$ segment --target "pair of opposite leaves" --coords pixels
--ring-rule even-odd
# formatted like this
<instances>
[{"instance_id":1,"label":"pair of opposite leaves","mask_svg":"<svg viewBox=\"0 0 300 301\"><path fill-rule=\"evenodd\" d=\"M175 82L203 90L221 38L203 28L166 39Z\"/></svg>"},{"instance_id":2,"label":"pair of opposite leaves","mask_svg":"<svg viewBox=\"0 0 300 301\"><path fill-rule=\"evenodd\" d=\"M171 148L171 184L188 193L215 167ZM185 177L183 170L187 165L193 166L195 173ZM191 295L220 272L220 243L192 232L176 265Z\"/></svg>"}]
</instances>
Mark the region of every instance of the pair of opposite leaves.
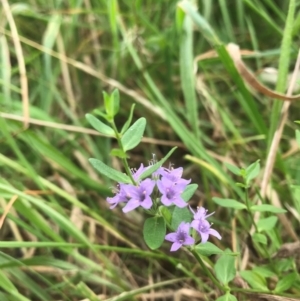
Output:
<instances>
[{"instance_id":1,"label":"pair of opposite leaves","mask_svg":"<svg viewBox=\"0 0 300 301\"><path fill-rule=\"evenodd\" d=\"M295 95L291 96L285 95L274 91L265 86L258 81L253 73L248 69L244 63L241 58L241 54L246 55L253 54L254 52L246 50L240 50L239 46L233 43L229 43L226 48L230 56L233 61L236 68L240 75L244 80L250 86L255 90L269 97L286 101L300 100L300 94ZM196 61L202 60L218 56L217 52L213 50L200 55L196 59Z\"/></svg>"}]
</instances>

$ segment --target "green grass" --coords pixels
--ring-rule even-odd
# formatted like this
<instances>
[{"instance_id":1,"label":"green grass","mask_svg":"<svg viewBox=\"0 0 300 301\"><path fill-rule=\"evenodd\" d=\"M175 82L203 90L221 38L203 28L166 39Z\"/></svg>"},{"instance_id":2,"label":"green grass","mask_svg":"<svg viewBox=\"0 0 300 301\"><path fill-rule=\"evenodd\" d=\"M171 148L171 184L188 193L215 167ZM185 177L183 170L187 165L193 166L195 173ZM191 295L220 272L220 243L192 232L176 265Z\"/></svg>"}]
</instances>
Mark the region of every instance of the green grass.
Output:
<instances>
[{"instance_id":1,"label":"green grass","mask_svg":"<svg viewBox=\"0 0 300 301\"><path fill-rule=\"evenodd\" d=\"M175 0L161 1L114 1L30 1L24 2L8 1L19 36L13 36L9 25L4 17L0 25L0 102L1 106L0 133L1 148L0 213L3 214L11 198L15 200L0 231L0 300L137 300L142 294L187 288L192 292L203 292L209 300L214 300L209 293L216 288L203 276L203 271L183 252L170 255L167 242L159 251L150 251L143 242L142 229L143 213L135 212L124 216L119 208L110 211L105 200L115 183L97 174L88 161L92 156L117 169L121 163L110 156L111 149L117 146L114 140L87 131L89 127L84 115L103 108L102 91L120 90L121 106L116 125L120 128L129 114L132 103L136 103L133 120L143 117L147 118L146 139L132 152L129 160L131 167L147 164L154 152L160 159L175 145L180 145L171 158L173 165L185 167L185 177L198 184L199 188L191 203L195 206L203 204L216 213L213 220L215 228L221 229L223 238L217 246L243 252L250 224L243 214L219 208L210 200L214 196L243 199L243 192L224 164L228 161L242 168L259 159L264 167L280 114L282 103L251 91L237 72L225 48L230 41L239 44L241 48L261 52L244 61L254 72L265 65L279 68L277 91L284 92L287 74L293 70L297 58L299 17L293 14L299 7L299 1L250 1L246 0L198 1L198 13L190 1L182 2L181 6L189 17L184 19L185 15ZM292 227L300 240L299 212L300 204L299 190L291 187L300 183L300 159L298 150L285 156L295 142L295 120L299 120L299 102L293 102L281 140L270 182L282 206L290 208L288 225L280 224L269 233L270 249L276 251L280 244L295 241L287 233L287 227ZM12 117L23 117L22 88L20 81L20 67L13 39L20 39L26 70L30 117L35 119L25 131L22 123ZM198 74L194 73L194 60L196 56L212 49L216 50L220 57L198 62ZM296 299L300 296L300 276L285 294ZM260 266L260 262L250 250L249 266ZM250 192L252 198L260 188L261 173ZM64 125L80 127L84 131L76 133ZM198 281L189 279L191 270ZM236 234L238 238L233 247L232 236ZM57 127L50 127L46 122L55 123ZM211 258L206 261L209 266L215 259ZM241 295L240 300L247 300L247 295ZM7 15L1 6L2 17ZM176 268L180 262L184 268Z\"/></svg>"}]
</instances>

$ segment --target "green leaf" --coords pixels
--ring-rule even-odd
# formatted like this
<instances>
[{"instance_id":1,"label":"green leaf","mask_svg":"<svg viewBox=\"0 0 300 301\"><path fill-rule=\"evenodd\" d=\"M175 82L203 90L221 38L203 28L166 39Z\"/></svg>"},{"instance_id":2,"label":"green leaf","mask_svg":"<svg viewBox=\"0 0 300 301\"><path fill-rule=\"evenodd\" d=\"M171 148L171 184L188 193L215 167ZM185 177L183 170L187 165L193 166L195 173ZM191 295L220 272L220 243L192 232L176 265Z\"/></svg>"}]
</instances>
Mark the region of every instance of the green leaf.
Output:
<instances>
[{"instance_id":1,"label":"green leaf","mask_svg":"<svg viewBox=\"0 0 300 301\"><path fill-rule=\"evenodd\" d=\"M259 174L260 170L260 165L259 160L255 162L251 164L251 165L247 167L245 171L246 171L246 182L248 185L250 181L255 178Z\"/></svg>"},{"instance_id":2,"label":"green leaf","mask_svg":"<svg viewBox=\"0 0 300 301\"><path fill-rule=\"evenodd\" d=\"M222 296L220 296L220 297L215 300L217 301L237 301L237 298L233 295L228 292L224 295Z\"/></svg>"},{"instance_id":3,"label":"green leaf","mask_svg":"<svg viewBox=\"0 0 300 301\"><path fill-rule=\"evenodd\" d=\"M181 208L180 208L176 206L174 209L172 214L171 227L174 230L176 230L181 222L191 222L192 217L192 213L190 211L187 207Z\"/></svg>"},{"instance_id":4,"label":"green leaf","mask_svg":"<svg viewBox=\"0 0 300 301\"><path fill-rule=\"evenodd\" d=\"M229 171L230 171L234 174L239 176L241 175L240 172L241 172L240 168L237 167L228 163L225 163L225 165Z\"/></svg>"},{"instance_id":5,"label":"green leaf","mask_svg":"<svg viewBox=\"0 0 300 301\"><path fill-rule=\"evenodd\" d=\"M260 275L265 278L275 277L277 275L267 266L260 266L258 267L254 267L252 270L256 273Z\"/></svg>"},{"instance_id":6,"label":"green leaf","mask_svg":"<svg viewBox=\"0 0 300 301\"><path fill-rule=\"evenodd\" d=\"M296 130L296 140L299 147L300 147L300 131L298 130Z\"/></svg>"},{"instance_id":7,"label":"green leaf","mask_svg":"<svg viewBox=\"0 0 300 301\"><path fill-rule=\"evenodd\" d=\"M176 10L176 18L175 16L176 23L175 21L177 31L179 32L177 33L181 33L183 23L185 16L185 14L183 10L179 7L177 7Z\"/></svg>"},{"instance_id":8,"label":"green leaf","mask_svg":"<svg viewBox=\"0 0 300 301\"><path fill-rule=\"evenodd\" d=\"M103 95L105 108L107 115L109 119L112 119L111 109L110 104L110 100L111 96L107 93L104 91L103 90Z\"/></svg>"},{"instance_id":9,"label":"green leaf","mask_svg":"<svg viewBox=\"0 0 300 301\"><path fill-rule=\"evenodd\" d=\"M182 199L186 202L188 202L190 199L194 194L198 187L198 184L191 184L187 186L184 191L181 195Z\"/></svg>"},{"instance_id":10,"label":"green leaf","mask_svg":"<svg viewBox=\"0 0 300 301\"><path fill-rule=\"evenodd\" d=\"M9 277L8 278L2 270L0 272L0 287L2 287L5 291L10 292L10 293L15 292L17 293L18 291L16 287L14 285L10 280Z\"/></svg>"},{"instance_id":11,"label":"green leaf","mask_svg":"<svg viewBox=\"0 0 300 301\"><path fill-rule=\"evenodd\" d=\"M141 180L145 178L146 178L154 173L157 169L161 167L164 163L171 155L175 150L178 147L173 147L168 153L166 156L156 163L150 167L140 175L139 179Z\"/></svg>"},{"instance_id":12,"label":"green leaf","mask_svg":"<svg viewBox=\"0 0 300 301\"><path fill-rule=\"evenodd\" d=\"M213 197L212 200L217 204L220 206L228 208L232 208L238 210L245 209L247 208L246 205L243 204L235 200L231 199L224 199L216 197Z\"/></svg>"},{"instance_id":13,"label":"green leaf","mask_svg":"<svg viewBox=\"0 0 300 301\"><path fill-rule=\"evenodd\" d=\"M257 224L258 230L260 232L264 231L268 231L274 228L275 225L278 219L276 216L272 216L267 218L261 219L259 220Z\"/></svg>"},{"instance_id":14,"label":"green leaf","mask_svg":"<svg viewBox=\"0 0 300 301\"><path fill-rule=\"evenodd\" d=\"M123 148L125 152L137 146L140 142L143 136L146 125L146 120L144 117L140 118L126 131L121 139L121 141Z\"/></svg>"},{"instance_id":15,"label":"green leaf","mask_svg":"<svg viewBox=\"0 0 300 301\"><path fill-rule=\"evenodd\" d=\"M129 116L127 120L123 126L121 132L121 134L124 134L129 127L131 123L133 117L134 107L135 109L135 104L132 104L130 111L130 112Z\"/></svg>"},{"instance_id":16,"label":"green leaf","mask_svg":"<svg viewBox=\"0 0 300 301\"><path fill-rule=\"evenodd\" d=\"M264 234L258 233L254 233L252 237L252 240L259 243L266 245L267 243L267 238Z\"/></svg>"},{"instance_id":17,"label":"green leaf","mask_svg":"<svg viewBox=\"0 0 300 301\"><path fill-rule=\"evenodd\" d=\"M171 224L172 217L172 213L170 212L169 208L164 206L160 206L159 209L160 214L163 216L167 224Z\"/></svg>"},{"instance_id":18,"label":"green leaf","mask_svg":"<svg viewBox=\"0 0 300 301\"><path fill-rule=\"evenodd\" d=\"M290 270L294 268L294 258L282 258L281 260L276 262L276 269L280 272L285 272Z\"/></svg>"},{"instance_id":19,"label":"green leaf","mask_svg":"<svg viewBox=\"0 0 300 301\"><path fill-rule=\"evenodd\" d=\"M292 273L288 275L286 275L281 279L277 283L274 291L278 293L286 291L291 287L292 287L295 282L298 278L298 274L296 273Z\"/></svg>"},{"instance_id":20,"label":"green leaf","mask_svg":"<svg viewBox=\"0 0 300 301\"><path fill-rule=\"evenodd\" d=\"M213 244L209 242L205 242L207 243L201 243L197 245L196 244L195 250L201 255L205 256L209 256L218 254L222 254L225 252Z\"/></svg>"},{"instance_id":21,"label":"green leaf","mask_svg":"<svg viewBox=\"0 0 300 301\"><path fill-rule=\"evenodd\" d=\"M253 271L247 270L243 270L245 271L240 271L240 274L243 279L254 289L257 289L265 291L269 291L267 287L266 279Z\"/></svg>"},{"instance_id":22,"label":"green leaf","mask_svg":"<svg viewBox=\"0 0 300 301\"><path fill-rule=\"evenodd\" d=\"M123 150L114 148L114 149L111 150L110 153L111 156L119 157L119 158L123 159L127 157L126 153L123 152Z\"/></svg>"},{"instance_id":23,"label":"green leaf","mask_svg":"<svg viewBox=\"0 0 300 301\"><path fill-rule=\"evenodd\" d=\"M152 217L145 220L143 231L144 239L149 248L153 250L159 248L162 244L164 240L166 233L166 225L165 221L163 217Z\"/></svg>"},{"instance_id":24,"label":"green leaf","mask_svg":"<svg viewBox=\"0 0 300 301\"><path fill-rule=\"evenodd\" d=\"M92 115L90 114L86 114L85 116L88 121L92 126L94 129L103 134L113 137L115 137L115 134L113 129Z\"/></svg>"},{"instance_id":25,"label":"green leaf","mask_svg":"<svg viewBox=\"0 0 300 301\"><path fill-rule=\"evenodd\" d=\"M106 120L108 119L107 116L107 114L102 112L100 109L94 109L93 112L95 115L99 115L101 117Z\"/></svg>"},{"instance_id":26,"label":"green leaf","mask_svg":"<svg viewBox=\"0 0 300 301\"><path fill-rule=\"evenodd\" d=\"M273 206L274 205L267 204L263 204L261 205L254 205L250 207L251 211L257 212L255 211L264 212L281 213L283 213L288 212L285 209Z\"/></svg>"},{"instance_id":27,"label":"green leaf","mask_svg":"<svg viewBox=\"0 0 300 301\"><path fill-rule=\"evenodd\" d=\"M214 268L216 275L217 279L226 286L236 275L235 262L235 258L232 256L227 254L223 254L218 260L215 265Z\"/></svg>"},{"instance_id":28,"label":"green leaf","mask_svg":"<svg viewBox=\"0 0 300 301\"><path fill-rule=\"evenodd\" d=\"M119 91L120 90L116 89L112 92L110 99L110 105L113 118L119 111L120 105L120 98Z\"/></svg>"},{"instance_id":29,"label":"green leaf","mask_svg":"<svg viewBox=\"0 0 300 301\"><path fill-rule=\"evenodd\" d=\"M108 166L101 161L97 159L93 158L90 158L89 161L94 168L100 173L105 176L117 182L122 183L131 183L131 181L129 177L125 174L114 169Z\"/></svg>"}]
</instances>

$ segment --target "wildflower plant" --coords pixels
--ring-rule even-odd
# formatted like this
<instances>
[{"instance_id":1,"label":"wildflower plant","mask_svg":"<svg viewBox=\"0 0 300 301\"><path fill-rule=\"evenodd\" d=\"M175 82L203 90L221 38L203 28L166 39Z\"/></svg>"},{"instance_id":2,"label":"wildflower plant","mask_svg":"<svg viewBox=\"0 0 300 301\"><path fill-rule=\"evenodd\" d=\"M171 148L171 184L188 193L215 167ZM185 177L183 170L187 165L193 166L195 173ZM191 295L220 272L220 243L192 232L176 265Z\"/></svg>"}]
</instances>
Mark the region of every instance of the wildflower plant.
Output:
<instances>
[{"instance_id":1,"label":"wildflower plant","mask_svg":"<svg viewBox=\"0 0 300 301\"><path fill-rule=\"evenodd\" d=\"M157 162L155 156L146 167L142 162L137 169L130 169L128 161L128 152L139 144L143 136L146 125L146 119L142 117L132 124L134 106L132 106L129 117L119 132L117 128L114 119L119 110L120 103L118 89L111 94L104 93L105 112L96 111L105 122L89 114L85 115L88 121L99 132L117 140L118 148L111 150L111 155L119 158L123 164L125 173L113 169L98 159L90 158L90 162L97 171L116 182L116 186L113 190L114 195L107 198L110 209L115 210L117 206L126 214L134 210L144 210L149 217L145 219L143 227L143 237L149 248L153 250L160 248L165 241L170 244L170 251L175 252L182 248L186 248L195 258L210 279L224 294L216 300L221 301L234 301L238 299L232 294L232 287L228 284L236 277L236 254L227 249L222 250L208 240L212 237L222 240L222 232L208 220L215 212L208 212L204 207L192 208L188 203L199 186L182 177L183 173L183 167L165 166L166 162L175 150L174 148L163 158ZM227 168L234 174L243 180L237 184L245 193L244 198L240 200L216 198L212 199L218 206L231 209L235 212L246 211L249 217L250 224L254 227L255 231L251 238L258 253L269 260L271 273L275 271L274 262L271 258L271 254L267 247L268 233L275 225L278 218L270 214L285 213L284 209L267 204L255 204L251 202L248 195L251 182L259 174L260 168L259 160L246 168L240 168L227 164ZM262 279L255 276L258 271L240 271L240 275L254 288L257 288L256 279ZM218 254L219 258L216 263L208 269L205 257ZM268 212L270 216L262 217L257 222L254 217L254 212ZM292 285L291 281L285 285ZM268 288L262 291L268 292Z\"/></svg>"}]
</instances>

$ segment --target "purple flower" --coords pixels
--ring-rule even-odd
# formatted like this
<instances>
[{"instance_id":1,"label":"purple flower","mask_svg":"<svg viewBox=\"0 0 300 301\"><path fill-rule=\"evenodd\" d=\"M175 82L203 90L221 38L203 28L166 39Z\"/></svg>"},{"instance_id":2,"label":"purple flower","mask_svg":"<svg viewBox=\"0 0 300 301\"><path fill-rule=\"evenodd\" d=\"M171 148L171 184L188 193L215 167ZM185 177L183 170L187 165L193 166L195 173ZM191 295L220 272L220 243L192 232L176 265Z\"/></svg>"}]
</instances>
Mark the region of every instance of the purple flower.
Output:
<instances>
[{"instance_id":1,"label":"purple flower","mask_svg":"<svg viewBox=\"0 0 300 301\"><path fill-rule=\"evenodd\" d=\"M219 239L221 239L221 237L219 233L215 230L211 228L211 224L205 219L196 219L192 221L191 226L193 228L198 232L201 237L201 243L204 243L208 241L209 235L212 235L218 238Z\"/></svg>"},{"instance_id":2,"label":"purple flower","mask_svg":"<svg viewBox=\"0 0 300 301\"><path fill-rule=\"evenodd\" d=\"M174 242L173 243L170 250L171 252L176 251L183 245L190 245L194 244L195 240L189 234L190 224L188 223L182 222L179 226L176 232L170 233L165 236L165 239L168 241Z\"/></svg>"},{"instance_id":3,"label":"purple flower","mask_svg":"<svg viewBox=\"0 0 300 301\"><path fill-rule=\"evenodd\" d=\"M139 180L139 178L144 171L148 168L148 166L146 167L145 168L143 164L141 164L138 170L134 169L131 169L132 175L134 180L137 181Z\"/></svg>"},{"instance_id":4,"label":"purple flower","mask_svg":"<svg viewBox=\"0 0 300 301\"><path fill-rule=\"evenodd\" d=\"M190 183L192 181L190 180L182 179L181 177L183 172L183 168L181 167L180 167L176 169L171 168L169 169L165 168L161 168L159 171L160 175L165 178L177 185L184 184L186 185Z\"/></svg>"},{"instance_id":5,"label":"purple flower","mask_svg":"<svg viewBox=\"0 0 300 301\"><path fill-rule=\"evenodd\" d=\"M127 202L128 200L128 196L125 191L124 188L126 185L127 184L119 184L117 190L116 188L116 193L114 197L108 197L107 200L108 203L111 204L110 209L112 209L116 207L119 203L123 202Z\"/></svg>"},{"instance_id":6,"label":"purple flower","mask_svg":"<svg viewBox=\"0 0 300 301\"><path fill-rule=\"evenodd\" d=\"M171 181L166 178L162 178L161 180L157 181L157 186L159 190L162 194L161 201L165 206L169 206L173 204L181 208L182 208L188 205L187 204L181 197L181 195L184 190L186 186L186 184L175 184Z\"/></svg>"},{"instance_id":7,"label":"purple flower","mask_svg":"<svg viewBox=\"0 0 300 301\"><path fill-rule=\"evenodd\" d=\"M155 182L150 179L144 179L146 180L140 182L138 186L130 185L126 185L124 188L126 195L129 199L129 200L123 209L122 209L124 213L126 213L133 210L138 207L141 206L145 209L150 209L152 205L152 200L150 196L154 188L155 184Z\"/></svg>"},{"instance_id":8,"label":"purple flower","mask_svg":"<svg viewBox=\"0 0 300 301\"><path fill-rule=\"evenodd\" d=\"M194 220L201 220L205 219L214 214L214 212L207 215L208 210L207 210L203 207L197 207L197 212L196 212L190 207L191 212L194 214Z\"/></svg>"}]
</instances>

